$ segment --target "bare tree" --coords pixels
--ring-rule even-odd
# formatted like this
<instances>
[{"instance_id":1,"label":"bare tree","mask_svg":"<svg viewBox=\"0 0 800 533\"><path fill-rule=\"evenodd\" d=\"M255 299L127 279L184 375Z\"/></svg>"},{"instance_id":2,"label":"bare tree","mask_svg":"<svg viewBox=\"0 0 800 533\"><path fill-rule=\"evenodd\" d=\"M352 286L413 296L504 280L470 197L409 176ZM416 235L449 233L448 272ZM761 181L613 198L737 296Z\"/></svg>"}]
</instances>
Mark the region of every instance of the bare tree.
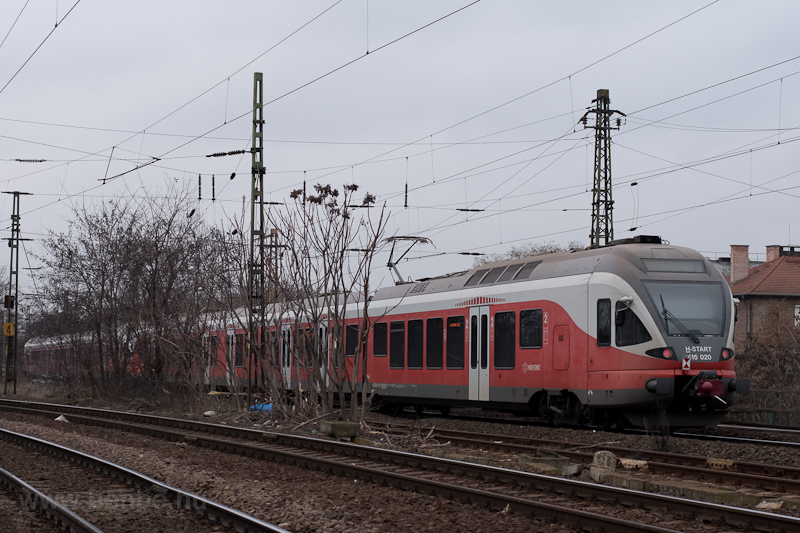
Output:
<instances>
[{"instance_id":1,"label":"bare tree","mask_svg":"<svg viewBox=\"0 0 800 533\"><path fill-rule=\"evenodd\" d=\"M311 417L320 407L324 413L334 413L335 399L339 400L341 418L353 420L358 419L357 394L360 386L363 396L369 388L365 347L371 324L367 310L370 288L370 273L373 259L383 246L382 236L386 227L385 206L373 216L374 196L366 194L361 201L354 200L358 185L345 185L341 191L330 186L317 184L312 195L306 196L304 190L295 190L284 210L270 212L270 223L276 229L282 252L278 267L271 272L270 283L277 291L277 297L288 317L292 317L292 328L282 327L284 347L291 336L291 341L294 380L287 382L288 373L281 369L284 386L291 386L295 403Z\"/></svg>"},{"instance_id":2,"label":"bare tree","mask_svg":"<svg viewBox=\"0 0 800 533\"><path fill-rule=\"evenodd\" d=\"M570 241L564 246L551 241L539 243L531 242L525 243L519 246L512 246L507 252L500 254L492 254L476 258L474 262L474 266L482 265L491 262L514 259L547 254L573 250L581 250L585 248L583 244L577 241Z\"/></svg>"},{"instance_id":3,"label":"bare tree","mask_svg":"<svg viewBox=\"0 0 800 533\"><path fill-rule=\"evenodd\" d=\"M210 245L215 234L199 217L194 218L188 190L170 186L162 195L157 193L144 199L115 199L75 208L65 230L49 232L44 241L45 253L41 258L44 268L39 275L41 297L37 303L42 315L58 317L50 329L52 335L73 335L76 340L74 347L82 362L82 368L93 397L100 391L115 391L134 374L140 371L145 379L140 382L155 391L169 381L188 387L201 351L198 330L201 314L208 301L206 289L210 271L215 267L214 247Z\"/></svg>"}]
</instances>

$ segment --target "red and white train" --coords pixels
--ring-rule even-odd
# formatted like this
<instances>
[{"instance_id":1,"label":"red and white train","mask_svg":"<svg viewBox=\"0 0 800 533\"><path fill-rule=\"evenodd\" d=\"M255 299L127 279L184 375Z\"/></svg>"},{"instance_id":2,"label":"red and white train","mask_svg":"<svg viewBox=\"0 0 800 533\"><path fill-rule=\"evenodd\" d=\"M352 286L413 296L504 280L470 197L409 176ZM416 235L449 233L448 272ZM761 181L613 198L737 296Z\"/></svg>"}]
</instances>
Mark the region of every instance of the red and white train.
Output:
<instances>
[{"instance_id":1,"label":"red and white train","mask_svg":"<svg viewBox=\"0 0 800 533\"><path fill-rule=\"evenodd\" d=\"M748 393L749 381L737 377L734 368L733 333L735 307L728 285L720 273L695 250L662 244L658 237L636 237L627 244L492 263L476 267L460 276L430 279L379 290L370 303L370 316L376 317L368 349L371 384L382 401L419 406L472 406L529 413L559 423L594 423L669 424L673 426L705 426L717 424L738 393Z\"/></svg>"},{"instance_id":2,"label":"red and white train","mask_svg":"<svg viewBox=\"0 0 800 533\"><path fill-rule=\"evenodd\" d=\"M389 405L448 410L453 405L512 411L566 424L708 426L719 422L738 394L749 392L749 381L735 376L733 347L734 301L723 275L695 250L663 244L659 238L642 236L625 243L589 250L559 253L485 264L462 274L424 280L379 289L369 302L370 330L366 347L369 385L375 392L375 400ZM245 332L230 326L211 334L205 345L210 357L202 382L223 383L244 372ZM294 326L285 325L274 346L281 376L288 386L300 377L292 360ZM349 354L354 350L359 317L353 307L345 344ZM319 325L325 338L331 328Z\"/></svg>"}]
</instances>

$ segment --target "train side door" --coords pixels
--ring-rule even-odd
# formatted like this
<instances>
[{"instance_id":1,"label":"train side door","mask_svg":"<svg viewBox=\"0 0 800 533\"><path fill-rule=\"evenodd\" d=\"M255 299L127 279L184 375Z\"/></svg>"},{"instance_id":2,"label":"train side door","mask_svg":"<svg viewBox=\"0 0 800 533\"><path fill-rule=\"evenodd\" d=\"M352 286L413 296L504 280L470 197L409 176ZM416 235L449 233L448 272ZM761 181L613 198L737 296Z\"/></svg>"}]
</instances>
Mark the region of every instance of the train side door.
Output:
<instances>
[{"instance_id":1,"label":"train side door","mask_svg":"<svg viewBox=\"0 0 800 533\"><path fill-rule=\"evenodd\" d=\"M281 359L280 358L281 368L281 373L284 387L288 389L291 387L291 379L292 361L291 357L292 351L292 328L290 324L282 326Z\"/></svg>"},{"instance_id":2,"label":"train side door","mask_svg":"<svg viewBox=\"0 0 800 533\"><path fill-rule=\"evenodd\" d=\"M484 306L470 308L469 376L469 399L479 401L489 401L489 306Z\"/></svg>"}]
</instances>

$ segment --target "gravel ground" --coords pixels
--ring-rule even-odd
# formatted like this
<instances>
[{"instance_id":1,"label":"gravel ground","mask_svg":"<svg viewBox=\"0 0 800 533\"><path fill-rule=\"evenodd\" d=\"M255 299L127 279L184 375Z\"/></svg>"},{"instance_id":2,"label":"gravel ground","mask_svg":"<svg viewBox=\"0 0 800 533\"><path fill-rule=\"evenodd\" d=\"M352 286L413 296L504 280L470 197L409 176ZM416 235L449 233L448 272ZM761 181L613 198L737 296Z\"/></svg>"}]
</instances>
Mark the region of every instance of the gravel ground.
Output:
<instances>
[{"instance_id":1,"label":"gravel ground","mask_svg":"<svg viewBox=\"0 0 800 533\"><path fill-rule=\"evenodd\" d=\"M40 418L1 413L0 425L51 440L95 454L143 472L166 482L232 506L293 531L571 531L569 527L532 520L528 517L496 512L428 495L415 494L270 462L248 460L179 444L153 440L137 435L107 432L77 424L63 424ZM436 446L423 438L433 428L570 441L602 448L602 444L645 450L655 450L741 461L800 467L800 454L790 448L738 443L708 442L672 436L626 434L600 431L532 426L516 420L495 423L444 417L425 417L415 420L370 413L368 423L382 422L413 425L415 429L404 438L392 438L391 447L415 451L417 445ZM205 418L197 414L174 410L157 414L185 418L200 419L209 422L317 436L318 423L312 422L299 427L301 421L274 421L262 414L227 412ZM778 440L800 440L783 434L713 429L713 433ZM366 434L372 440L382 440L378 432ZM108 408L128 411L131 407L116 405ZM461 413L484 415L479 411L457 410Z\"/></svg>"},{"instance_id":2,"label":"gravel ground","mask_svg":"<svg viewBox=\"0 0 800 533\"><path fill-rule=\"evenodd\" d=\"M159 480L239 509L295 532L334 532L349 531L386 532L452 531L491 532L572 531L570 527L538 521L526 516L493 511L430 495L414 493L262 460L254 460L132 434L109 431L83 425L51 421L42 417L32 417L4 412L0 416L0 426L55 442L102 457L149 475Z\"/></svg>"},{"instance_id":3,"label":"gravel ground","mask_svg":"<svg viewBox=\"0 0 800 533\"><path fill-rule=\"evenodd\" d=\"M660 451L730 460L742 462L751 462L800 468L800 454L796 448L740 443L705 441L675 436L656 434L632 434L584 429L554 428L504 422L494 423L443 417L422 418L417 420L401 419L373 412L369 419L376 422L413 424L416 428L433 428L556 440L562 440L596 446L604 443L610 446L652 451ZM710 430L698 431L688 431L692 433L707 433L757 439L800 442L800 437L777 433L714 428Z\"/></svg>"}]
</instances>

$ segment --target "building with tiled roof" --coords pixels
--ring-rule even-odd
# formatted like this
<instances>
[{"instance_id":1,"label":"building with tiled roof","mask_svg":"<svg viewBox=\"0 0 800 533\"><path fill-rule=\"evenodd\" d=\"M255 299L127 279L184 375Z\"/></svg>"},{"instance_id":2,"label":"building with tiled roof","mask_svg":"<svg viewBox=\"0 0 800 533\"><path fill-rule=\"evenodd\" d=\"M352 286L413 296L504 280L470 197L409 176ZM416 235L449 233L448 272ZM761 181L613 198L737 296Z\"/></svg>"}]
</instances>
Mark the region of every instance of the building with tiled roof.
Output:
<instances>
[{"instance_id":1,"label":"building with tiled roof","mask_svg":"<svg viewBox=\"0 0 800 533\"><path fill-rule=\"evenodd\" d=\"M785 246L775 245L767 246L767 257L765 262L751 269L747 245L732 245L730 282L733 296L740 301L737 306L737 319L734 330L734 340L738 350L745 348L749 342L757 339L764 334L766 328L773 330L778 320L791 324L790 318L794 316L794 326L800 325L800 246Z\"/></svg>"}]
</instances>

